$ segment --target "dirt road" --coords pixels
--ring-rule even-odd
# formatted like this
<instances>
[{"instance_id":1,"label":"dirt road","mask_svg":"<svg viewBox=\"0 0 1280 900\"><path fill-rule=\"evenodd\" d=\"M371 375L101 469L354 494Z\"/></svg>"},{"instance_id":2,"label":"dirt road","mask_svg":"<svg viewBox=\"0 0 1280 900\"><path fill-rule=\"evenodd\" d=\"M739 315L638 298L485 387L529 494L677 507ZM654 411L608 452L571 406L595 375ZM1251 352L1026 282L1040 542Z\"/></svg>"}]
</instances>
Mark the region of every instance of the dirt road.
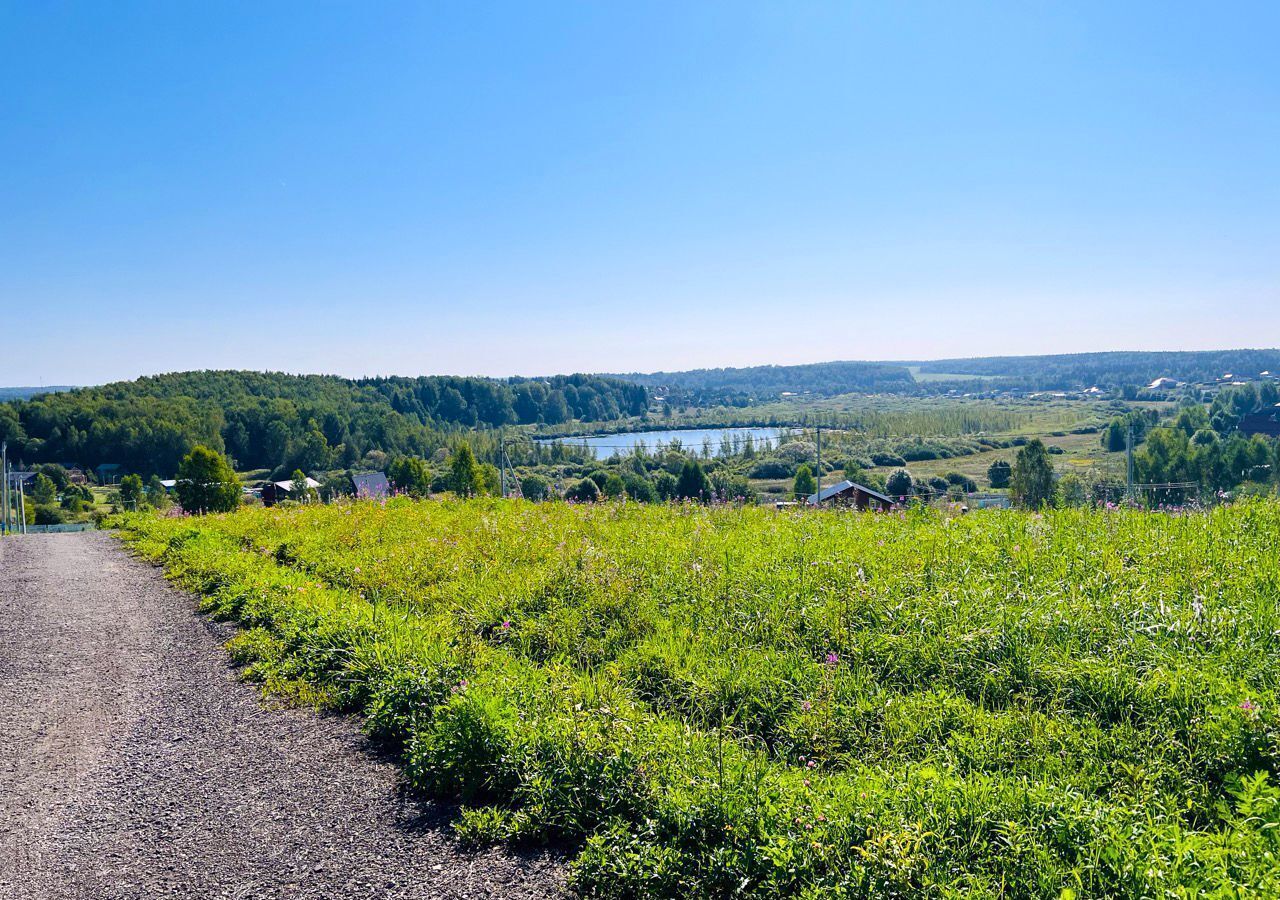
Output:
<instances>
[{"instance_id":1,"label":"dirt road","mask_svg":"<svg viewBox=\"0 0 1280 900\"><path fill-rule=\"evenodd\" d=\"M265 706L254 688L236 681L221 646L228 633L195 614L193 599L169 587L154 568L130 558L104 533L0 538L0 898L259 898L263 897L526 898L559 896L563 877L554 860L496 851L471 855L453 845L443 815L400 795L395 767L372 754L351 720Z\"/></svg>"}]
</instances>

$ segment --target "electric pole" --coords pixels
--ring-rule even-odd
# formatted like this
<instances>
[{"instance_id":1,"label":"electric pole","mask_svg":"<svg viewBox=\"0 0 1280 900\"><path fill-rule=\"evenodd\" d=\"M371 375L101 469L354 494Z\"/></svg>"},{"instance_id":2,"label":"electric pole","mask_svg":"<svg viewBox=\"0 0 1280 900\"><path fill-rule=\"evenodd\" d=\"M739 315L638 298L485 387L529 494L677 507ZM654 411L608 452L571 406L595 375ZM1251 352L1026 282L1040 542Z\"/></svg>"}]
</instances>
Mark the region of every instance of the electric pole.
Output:
<instances>
[{"instance_id":1,"label":"electric pole","mask_svg":"<svg viewBox=\"0 0 1280 900\"><path fill-rule=\"evenodd\" d=\"M9 523L9 498L8 491L9 483L7 459L7 441L0 443L0 534L7 534Z\"/></svg>"}]
</instances>

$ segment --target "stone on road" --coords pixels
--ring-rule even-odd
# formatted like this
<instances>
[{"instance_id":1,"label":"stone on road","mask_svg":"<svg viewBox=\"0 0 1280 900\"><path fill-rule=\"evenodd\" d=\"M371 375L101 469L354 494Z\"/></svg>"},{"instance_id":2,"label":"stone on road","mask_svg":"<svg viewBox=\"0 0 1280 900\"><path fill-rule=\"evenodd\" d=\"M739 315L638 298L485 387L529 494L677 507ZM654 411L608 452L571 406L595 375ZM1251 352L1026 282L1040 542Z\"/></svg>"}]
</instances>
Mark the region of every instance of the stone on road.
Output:
<instances>
[{"instance_id":1,"label":"stone on road","mask_svg":"<svg viewBox=\"0 0 1280 900\"><path fill-rule=\"evenodd\" d=\"M562 867L550 856L519 856L509 851L465 852L451 840L446 815L403 794L396 766L376 755L350 719L268 706L255 688L237 681L221 645L232 632L195 614L195 600L169 586L154 567L130 558L108 534L84 533L0 538L0 900L151 898L537 898L563 895Z\"/></svg>"}]
</instances>

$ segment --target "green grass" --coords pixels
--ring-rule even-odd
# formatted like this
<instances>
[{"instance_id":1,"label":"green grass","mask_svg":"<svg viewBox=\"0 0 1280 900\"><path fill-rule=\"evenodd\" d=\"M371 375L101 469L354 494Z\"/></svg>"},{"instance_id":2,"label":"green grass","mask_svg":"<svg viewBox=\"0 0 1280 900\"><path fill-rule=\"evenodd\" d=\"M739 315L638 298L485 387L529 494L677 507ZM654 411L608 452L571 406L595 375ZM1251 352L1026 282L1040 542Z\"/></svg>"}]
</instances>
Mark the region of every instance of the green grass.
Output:
<instances>
[{"instance_id":1,"label":"green grass","mask_svg":"<svg viewBox=\"0 0 1280 900\"><path fill-rule=\"evenodd\" d=\"M603 897L1278 897L1280 720L1276 673L1280 657L1280 505L1260 501L1188 516L1075 510L1036 514L981 512L950 521L927 511L888 516L642 506L398 502L248 511L196 521L128 517L124 538L204 598L207 611L243 624L230 652L270 692L363 715L370 734L399 753L416 789L463 804L457 830L471 841L553 841L575 849L574 881L584 895Z\"/></svg>"}]
</instances>

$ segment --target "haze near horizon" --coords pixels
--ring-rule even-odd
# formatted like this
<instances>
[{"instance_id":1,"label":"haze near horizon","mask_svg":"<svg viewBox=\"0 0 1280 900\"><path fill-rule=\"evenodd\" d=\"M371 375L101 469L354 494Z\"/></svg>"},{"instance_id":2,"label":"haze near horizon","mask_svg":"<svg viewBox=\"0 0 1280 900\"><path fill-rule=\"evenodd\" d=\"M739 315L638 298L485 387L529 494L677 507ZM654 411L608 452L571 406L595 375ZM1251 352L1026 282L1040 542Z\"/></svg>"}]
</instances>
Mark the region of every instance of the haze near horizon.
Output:
<instances>
[{"instance_id":1,"label":"haze near horizon","mask_svg":"<svg viewBox=\"0 0 1280 900\"><path fill-rule=\"evenodd\" d=\"M628 372L860 359L918 359L1130 349L1183 349L1280 345L1280 229L1277 225L1280 68L1270 47L1280 10L1259 2L1201 11L1147 3L962 9L940 3L883 6L698 4L435 7L396 3L360 8L232 4L205 9L146 3L75 5L0 9L0 299L23 326L0 355L0 384L93 384L163 371L215 368L362 374Z\"/></svg>"}]
</instances>

